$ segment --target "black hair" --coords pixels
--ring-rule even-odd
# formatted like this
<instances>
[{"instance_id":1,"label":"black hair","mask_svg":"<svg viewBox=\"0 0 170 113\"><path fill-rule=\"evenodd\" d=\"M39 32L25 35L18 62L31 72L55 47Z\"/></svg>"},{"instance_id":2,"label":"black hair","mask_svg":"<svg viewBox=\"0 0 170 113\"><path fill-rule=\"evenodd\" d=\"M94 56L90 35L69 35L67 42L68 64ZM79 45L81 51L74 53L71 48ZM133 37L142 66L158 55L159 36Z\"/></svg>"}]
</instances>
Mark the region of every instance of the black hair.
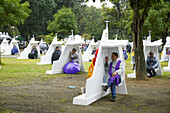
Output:
<instances>
[{"instance_id":1,"label":"black hair","mask_svg":"<svg viewBox=\"0 0 170 113\"><path fill-rule=\"evenodd\" d=\"M57 45L56 48L59 48Z\"/></svg>"},{"instance_id":2,"label":"black hair","mask_svg":"<svg viewBox=\"0 0 170 113\"><path fill-rule=\"evenodd\" d=\"M71 49L76 52L76 49L75 48Z\"/></svg>"},{"instance_id":3,"label":"black hair","mask_svg":"<svg viewBox=\"0 0 170 113\"><path fill-rule=\"evenodd\" d=\"M118 57L118 53L114 52L113 51L112 56L113 54Z\"/></svg>"}]
</instances>

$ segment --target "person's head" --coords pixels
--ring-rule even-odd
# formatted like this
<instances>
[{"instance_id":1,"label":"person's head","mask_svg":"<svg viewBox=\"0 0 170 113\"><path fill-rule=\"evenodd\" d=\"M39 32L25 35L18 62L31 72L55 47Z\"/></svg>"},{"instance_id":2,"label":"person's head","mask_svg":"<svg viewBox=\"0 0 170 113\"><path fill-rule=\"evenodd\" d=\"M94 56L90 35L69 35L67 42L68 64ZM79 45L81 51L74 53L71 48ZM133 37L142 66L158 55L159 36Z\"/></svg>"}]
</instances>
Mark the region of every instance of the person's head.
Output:
<instances>
[{"instance_id":1,"label":"person's head","mask_svg":"<svg viewBox=\"0 0 170 113\"><path fill-rule=\"evenodd\" d=\"M56 50L59 50L59 47L57 45Z\"/></svg>"},{"instance_id":2,"label":"person's head","mask_svg":"<svg viewBox=\"0 0 170 113\"><path fill-rule=\"evenodd\" d=\"M13 45L14 48L16 45Z\"/></svg>"},{"instance_id":3,"label":"person's head","mask_svg":"<svg viewBox=\"0 0 170 113\"><path fill-rule=\"evenodd\" d=\"M112 61L114 61L118 59L118 54L115 52L113 52L111 56Z\"/></svg>"},{"instance_id":4,"label":"person's head","mask_svg":"<svg viewBox=\"0 0 170 113\"><path fill-rule=\"evenodd\" d=\"M169 51L167 48L166 51Z\"/></svg>"},{"instance_id":5,"label":"person's head","mask_svg":"<svg viewBox=\"0 0 170 113\"><path fill-rule=\"evenodd\" d=\"M124 47L121 49L124 50Z\"/></svg>"},{"instance_id":6,"label":"person's head","mask_svg":"<svg viewBox=\"0 0 170 113\"><path fill-rule=\"evenodd\" d=\"M36 47L34 45L32 49L35 49Z\"/></svg>"},{"instance_id":7,"label":"person's head","mask_svg":"<svg viewBox=\"0 0 170 113\"><path fill-rule=\"evenodd\" d=\"M93 50L96 50L96 47L94 47Z\"/></svg>"},{"instance_id":8,"label":"person's head","mask_svg":"<svg viewBox=\"0 0 170 113\"><path fill-rule=\"evenodd\" d=\"M151 58L152 56L153 58L154 54L151 50L149 54Z\"/></svg>"},{"instance_id":9,"label":"person's head","mask_svg":"<svg viewBox=\"0 0 170 113\"><path fill-rule=\"evenodd\" d=\"M74 47L72 50L73 55L76 51L76 49Z\"/></svg>"}]
</instances>

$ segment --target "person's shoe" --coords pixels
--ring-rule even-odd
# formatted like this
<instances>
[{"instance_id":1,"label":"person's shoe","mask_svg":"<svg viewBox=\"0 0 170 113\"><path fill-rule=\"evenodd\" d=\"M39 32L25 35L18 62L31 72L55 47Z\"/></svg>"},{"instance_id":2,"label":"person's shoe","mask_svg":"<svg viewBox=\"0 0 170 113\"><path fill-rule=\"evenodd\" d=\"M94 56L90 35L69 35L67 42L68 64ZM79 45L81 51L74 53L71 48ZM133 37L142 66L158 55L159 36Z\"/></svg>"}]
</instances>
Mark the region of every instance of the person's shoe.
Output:
<instances>
[{"instance_id":1,"label":"person's shoe","mask_svg":"<svg viewBox=\"0 0 170 113\"><path fill-rule=\"evenodd\" d=\"M153 76L156 76L156 72L153 72Z\"/></svg>"},{"instance_id":2,"label":"person's shoe","mask_svg":"<svg viewBox=\"0 0 170 113\"><path fill-rule=\"evenodd\" d=\"M111 99L111 102L115 102L115 99Z\"/></svg>"},{"instance_id":3,"label":"person's shoe","mask_svg":"<svg viewBox=\"0 0 170 113\"><path fill-rule=\"evenodd\" d=\"M106 87L103 87L103 90L106 92L108 88L108 86L104 86Z\"/></svg>"}]
</instances>

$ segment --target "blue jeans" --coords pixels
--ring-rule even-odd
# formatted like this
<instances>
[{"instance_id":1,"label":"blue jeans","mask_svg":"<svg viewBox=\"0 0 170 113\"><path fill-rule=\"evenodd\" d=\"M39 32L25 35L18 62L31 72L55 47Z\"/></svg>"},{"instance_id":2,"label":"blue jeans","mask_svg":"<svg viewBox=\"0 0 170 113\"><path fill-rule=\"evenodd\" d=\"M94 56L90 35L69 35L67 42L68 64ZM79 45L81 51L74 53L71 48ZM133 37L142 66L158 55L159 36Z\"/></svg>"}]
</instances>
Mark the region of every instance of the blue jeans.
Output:
<instances>
[{"instance_id":1,"label":"blue jeans","mask_svg":"<svg viewBox=\"0 0 170 113\"><path fill-rule=\"evenodd\" d=\"M111 87L112 98L115 99L116 98L116 94L115 81L112 83L109 81L108 80L107 86L110 87Z\"/></svg>"},{"instance_id":2,"label":"blue jeans","mask_svg":"<svg viewBox=\"0 0 170 113\"><path fill-rule=\"evenodd\" d=\"M115 82L117 81L115 79L113 83L110 83L112 82L108 80L107 86L111 88L112 98L115 99L116 97L116 86L115 88L116 84ZM119 75L119 83L121 83L121 77Z\"/></svg>"}]
</instances>

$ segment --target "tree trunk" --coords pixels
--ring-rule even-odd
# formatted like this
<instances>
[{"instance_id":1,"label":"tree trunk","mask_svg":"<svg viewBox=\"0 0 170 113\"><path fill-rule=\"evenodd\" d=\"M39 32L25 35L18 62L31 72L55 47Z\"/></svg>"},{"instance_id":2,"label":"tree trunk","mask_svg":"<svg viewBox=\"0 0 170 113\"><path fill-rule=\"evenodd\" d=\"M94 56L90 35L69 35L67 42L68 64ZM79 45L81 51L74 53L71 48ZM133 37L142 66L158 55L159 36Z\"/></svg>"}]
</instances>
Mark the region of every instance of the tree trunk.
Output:
<instances>
[{"instance_id":1,"label":"tree trunk","mask_svg":"<svg viewBox=\"0 0 170 113\"><path fill-rule=\"evenodd\" d=\"M146 67L144 54L143 49L143 39L141 35L142 27L142 25L140 21L139 9L137 4L135 4L135 6L133 8L133 14L134 12L133 21L133 25L132 29L133 35L133 45L135 53L136 70L136 78L142 80L146 79L147 78L146 74L147 76L147 72Z\"/></svg>"},{"instance_id":2,"label":"tree trunk","mask_svg":"<svg viewBox=\"0 0 170 113\"><path fill-rule=\"evenodd\" d=\"M163 41L162 48L163 48L166 43L166 38L168 35L168 28L165 28L164 34L163 32L162 35L162 43Z\"/></svg>"}]
</instances>

